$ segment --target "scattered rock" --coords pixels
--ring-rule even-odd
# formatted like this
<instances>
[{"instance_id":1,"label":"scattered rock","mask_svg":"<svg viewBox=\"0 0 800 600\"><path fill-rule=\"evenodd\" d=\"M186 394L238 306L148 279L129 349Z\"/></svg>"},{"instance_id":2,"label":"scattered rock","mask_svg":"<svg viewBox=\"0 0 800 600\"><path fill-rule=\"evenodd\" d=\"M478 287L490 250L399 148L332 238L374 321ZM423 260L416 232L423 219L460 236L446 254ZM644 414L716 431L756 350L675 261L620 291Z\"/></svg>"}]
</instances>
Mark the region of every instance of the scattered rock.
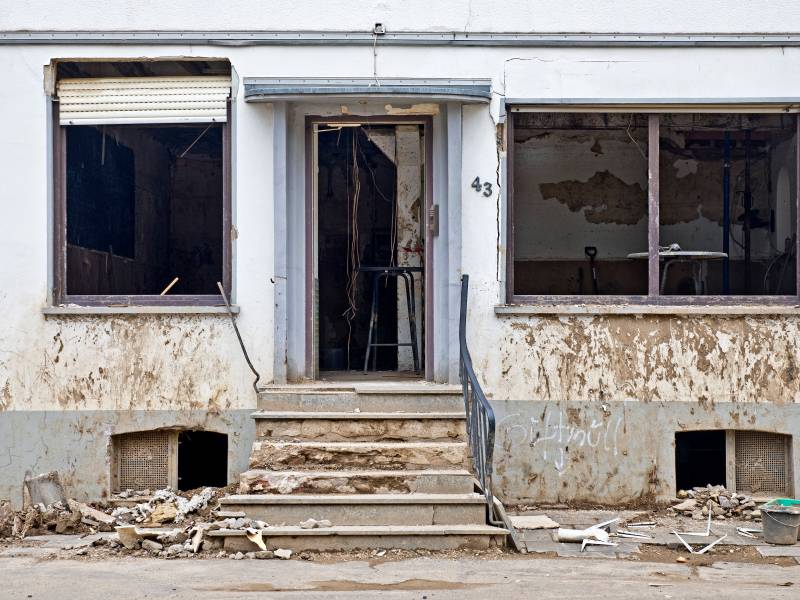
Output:
<instances>
[{"instance_id":1,"label":"scattered rock","mask_svg":"<svg viewBox=\"0 0 800 600\"><path fill-rule=\"evenodd\" d=\"M251 553L253 554L253 558L261 560L266 559L270 559L274 558L274 552L267 550L261 550Z\"/></svg>"},{"instance_id":2,"label":"scattered rock","mask_svg":"<svg viewBox=\"0 0 800 600\"><path fill-rule=\"evenodd\" d=\"M672 507L675 511L682 512L687 512L692 513L696 509L697 505L697 501L693 499L688 499Z\"/></svg>"},{"instance_id":3,"label":"scattered rock","mask_svg":"<svg viewBox=\"0 0 800 600\"><path fill-rule=\"evenodd\" d=\"M687 561L686 557L680 556L676 558L676 562L681 563L686 563Z\"/></svg>"},{"instance_id":4,"label":"scattered rock","mask_svg":"<svg viewBox=\"0 0 800 600\"><path fill-rule=\"evenodd\" d=\"M240 560L244 559L245 555L241 552L237 552L236 554L232 555L232 559L236 560Z\"/></svg>"},{"instance_id":5,"label":"scattered rock","mask_svg":"<svg viewBox=\"0 0 800 600\"><path fill-rule=\"evenodd\" d=\"M184 550L184 546L181 544L172 544L166 548L167 555L171 556L175 556L182 553Z\"/></svg>"},{"instance_id":6,"label":"scattered rock","mask_svg":"<svg viewBox=\"0 0 800 600\"><path fill-rule=\"evenodd\" d=\"M146 539L141 542L142 548L150 552L157 553L163 550L163 545L153 540Z\"/></svg>"},{"instance_id":7,"label":"scattered rock","mask_svg":"<svg viewBox=\"0 0 800 600\"><path fill-rule=\"evenodd\" d=\"M293 554L292 550L286 549L278 549L274 551L274 556L284 560L288 560Z\"/></svg>"}]
</instances>

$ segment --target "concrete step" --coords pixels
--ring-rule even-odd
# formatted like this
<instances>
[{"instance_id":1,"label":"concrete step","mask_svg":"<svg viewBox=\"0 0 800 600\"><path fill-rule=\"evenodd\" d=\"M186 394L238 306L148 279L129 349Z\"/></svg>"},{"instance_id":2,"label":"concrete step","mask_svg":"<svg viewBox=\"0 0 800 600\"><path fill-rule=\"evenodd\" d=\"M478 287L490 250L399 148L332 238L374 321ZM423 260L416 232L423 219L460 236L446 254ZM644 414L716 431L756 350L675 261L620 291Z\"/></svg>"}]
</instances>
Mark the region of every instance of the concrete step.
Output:
<instances>
[{"instance_id":1,"label":"concrete step","mask_svg":"<svg viewBox=\"0 0 800 600\"><path fill-rule=\"evenodd\" d=\"M441 525L407 526L384 525L380 526L338 526L316 529L303 529L297 526L268 527L262 530L263 540L268 549L283 548L295 551L312 550L326 551L335 550L374 549L382 548L444 550L462 548L481 549L503 544L508 530L484 525ZM244 552L258 550L257 546L248 539L244 530L222 530L206 532L207 543L211 546L223 547L230 552L240 551Z\"/></svg>"},{"instance_id":2,"label":"concrete step","mask_svg":"<svg viewBox=\"0 0 800 600\"><path fill-rule=\"evenodd\" d=\"M421 493L436 494L458 494L473 493L475 484L473 477L467 469L393 470L364 470L318 471L314 470L278 471L258 469L252 469L241 474L239 490L241 494L384 494L390 493L399 494Z\"/></svg>"},{"instance_id":3,"label":"concrete step","mask_svg":"<svg viewBox=\"0 0 800 600\"><path fill-rule=\"evenodd\" d=\"M319 412L257 411L251 415L256 421L256 436L261 439L280 440L339 441L466 441L465 416L463 412L410 413L406 412Z\"/></svg>"},{"instance_id":4,"label":"concrete step","mask_svg":"<svg viewBox=\"0 0 800 600\"><path fill-rule=\"evenodd\" d=\"M486 518L485 499L480 494L354 494L342 495L320 494L266 495L261 494L233 495L220 499L220 506L227 511L244 511L248 518L262 520L272 525L297 525L310 518L318 520L328 519L334 526L345 525L436 525L483 524Z\"/></svg>"},{"instance_id":5,"label":"concrete step","mask_svg":"<svg viewBox=\"0 0 800 600\"><path fill-rule=\"evenodd\" d=\"M250 468L264 468L276 470L291 469L336 469L340 468L413 469L438 468L468 468L468 447L466 442L302 442L256 441L253 445L250 458Z\"/></svg>"},{"instance_id":6,"label":"concrete step","mask_svg":"<svg viewBox=\"0 0 800 600\"><path fill-rule=\"evenodd\" d=\"M398 411L417 412L463 412L464 405L459 386L422 383L395 383L390 385L367 384L331 386L314 384L306 385L270 386L259 391L257 407L261 410L305 412L315 411L322 412L394 412Z\"/></svg>"}]
</instances>

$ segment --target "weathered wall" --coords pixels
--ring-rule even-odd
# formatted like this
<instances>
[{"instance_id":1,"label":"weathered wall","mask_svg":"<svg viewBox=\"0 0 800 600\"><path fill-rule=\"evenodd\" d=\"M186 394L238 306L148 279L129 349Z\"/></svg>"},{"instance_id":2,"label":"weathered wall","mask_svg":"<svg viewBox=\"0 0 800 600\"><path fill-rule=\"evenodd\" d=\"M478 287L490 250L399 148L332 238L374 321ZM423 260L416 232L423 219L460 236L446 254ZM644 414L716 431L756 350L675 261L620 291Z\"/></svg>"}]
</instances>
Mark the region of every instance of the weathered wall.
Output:
<instances>
[{"instance_id":1,"label":"weathered wall","mask_svg":"<svg viewBox=\"0 0 800 600\"><path fill-rule=\"evenodd\" d=\"M196 56L229 58L240 77L489 77L496 92L491 106L465 107L462 125L462 269L472 276L470 335L476 365L492 398L518 400L531 408L520 415L542 414L535 402L615 400L637 400L642 407L677 400L676 411L702 407L701 401L772 401L777 415L796 401L797 317L708 318L704 317L496 317L493 307L504 302L504 154L496 145L498 98L701 98L794 97L800 52L797 48L526 48L380 47L375 61L372 47L39 45L0 47L0 110L8 116L0 149L0 224L0 422L8 433L0 437L0 464L14 465L3 473L0 497L18 489L20 472L59 468L69 481L90 482L105 465L106 453L76 453L74 448L107 447L108 423L136 421L133 426L170 427L193 411L222 415L255 407L250 377L225 316L112 316L44 317L51 271L47 101L43 88L43 67L56 57L123 57ZM9 31L29 28L74 29L321 29L333 27L367 30L379 20L391 30L600 31L771 31L800 29L800 8L793 2L750 3L732 7L726 2L682 2L630 8L622 19L616 3L512 2L501 4L474 2L352 4L279 2L268 11L254 10L250 2L232 2L223 13L208 3L118 3L119 11L93 1L65 8L52 2L4 2L0 27ZM268 105L245 104L240 88L233 104L234 297L241 310L238 324L265 382L272 379L273 294L272 111ZM291 209L303 204L302 158L290 162ZM542 491L525 487L521 471L509 469L505 490L520 497ZM476 177L496 184L490 198L477 194L468 185ZM627 487L615 483L605 498L625 497ZM46 441L39 435L45 414L50 431ZM223 426L242 431L242 423L232 420ZM101 420L90 416L94 410L108 411ZM599 464L587 454L587 470ZM290 259L290 279L299 275ZM290 319L303 307L291 306Z\"/></svg>"},{"instance_id":2,"label":"weathered wall","mask_svg":"<svg viewBox=\"0 0 800 600\"><path fill-rule=\"evenodd\" d=\"M710 429L756 429L795 436L790 457L794 479L794 490L800 489L800 446L796 434L800 426L800 405L720 403L619 402L561 402L497 401L493 404L497 418L497 436L495 448L495 484L499 489L499 496L507 503L569 503L592 505L608 503L652 506L654 502L668 502L676 494L674 432Z\"/></svg>"}]
</instances>

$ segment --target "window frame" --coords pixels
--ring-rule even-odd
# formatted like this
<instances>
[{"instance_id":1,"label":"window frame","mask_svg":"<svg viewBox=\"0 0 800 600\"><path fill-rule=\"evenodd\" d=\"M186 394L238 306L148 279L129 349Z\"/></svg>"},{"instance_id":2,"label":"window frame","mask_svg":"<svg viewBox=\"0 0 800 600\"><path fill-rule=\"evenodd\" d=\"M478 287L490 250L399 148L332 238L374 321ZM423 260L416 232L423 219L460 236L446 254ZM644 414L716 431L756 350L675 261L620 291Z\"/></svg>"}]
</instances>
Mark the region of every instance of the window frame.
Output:
<instances>
[{"instance_id":1,"label":"window frame","mask_svg":"<svg viewBox=\"0 0 800 600\"><path fill-rule=\"evenodd\" d=\"M676 112L694 113L729 112L763 113L776 111L749 107L745 110L735 105L719 110L711 110L707 107L682 105L673 107L667 105L648 110L625 105L574 107L554 104L536 108L536 112L553 113L592 112L621 112L648 115L648 295L536 295L514 294L514 242L515 232L514 209L514 125L515 115L532 107L524 105L507 106L506 136L507 166L506 246L506 304L513 305L548 306L559 305L630 305L679 306L788 306L800 304L800 193L800 113L785 111L794 115L795 125L796 184L795 189L796 222L795 227L795 256L796 286L794 295L704 295L700 296L680 295L661 295L659 290L660 274L660 261L658 256L660 219L659 170L660 144L660 114Z\"/></svg>"},{"instance_id":2,"label":"window frame","mask_svg":"<svg viewBox=\"0 0 800 600\"><path fill-rule=\"evenodd\" d=\"M85 295L67 294L66 185L66 139L65 130L68 125L59 125L59 102L52 100L53 194L53 273L52 306L73 305L95 307L157 306L166 307L221 306L225 304L221 294L185 294L159 295L155 294L141 295L130 294L120 295ZM227 119L222 125L223 148L222 165L223 189L223 218L222 284L228 299L232 303L232 254L231 119L232 115L231 100L227 99Z\"/></svg>"}]
</instances>

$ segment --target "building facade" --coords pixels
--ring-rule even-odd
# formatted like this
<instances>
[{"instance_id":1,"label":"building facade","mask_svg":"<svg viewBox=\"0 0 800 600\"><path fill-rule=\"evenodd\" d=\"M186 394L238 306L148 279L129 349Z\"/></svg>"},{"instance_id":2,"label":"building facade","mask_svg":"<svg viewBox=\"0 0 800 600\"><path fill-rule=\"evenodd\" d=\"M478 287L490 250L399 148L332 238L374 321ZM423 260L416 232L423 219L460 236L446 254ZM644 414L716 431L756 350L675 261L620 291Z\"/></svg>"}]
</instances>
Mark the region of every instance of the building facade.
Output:
<instances>
[{"instance_id":1,"label":"building facade","mask_svg":"<svg viewBox=\"0 0 800 600\"><path fill-rule=\"evenodd\" d=\"M496 494L505 502L631 503L667 500L682 486L717 482L759 493L790 495L800 489L800 366L797 238L800 11L794 3L636 3L622 10L613 2L382 2L378 3L233 2L222 11L214 3L5 3L0 20L0 105L3 111L0 287L0 496L17 502L24 473L57 470L72 497L104 498L141 464L162 464L164 484L209 483L194 472L213 463L218 483L233 482L246 469L255 431L256 392L217 281L229 299L261 385L284 388L360 379L456 386L459 375L458 325L461 275L470 274L468 338L476 371L498 417L494 460Z\"/></svg>"}]
</instances>

